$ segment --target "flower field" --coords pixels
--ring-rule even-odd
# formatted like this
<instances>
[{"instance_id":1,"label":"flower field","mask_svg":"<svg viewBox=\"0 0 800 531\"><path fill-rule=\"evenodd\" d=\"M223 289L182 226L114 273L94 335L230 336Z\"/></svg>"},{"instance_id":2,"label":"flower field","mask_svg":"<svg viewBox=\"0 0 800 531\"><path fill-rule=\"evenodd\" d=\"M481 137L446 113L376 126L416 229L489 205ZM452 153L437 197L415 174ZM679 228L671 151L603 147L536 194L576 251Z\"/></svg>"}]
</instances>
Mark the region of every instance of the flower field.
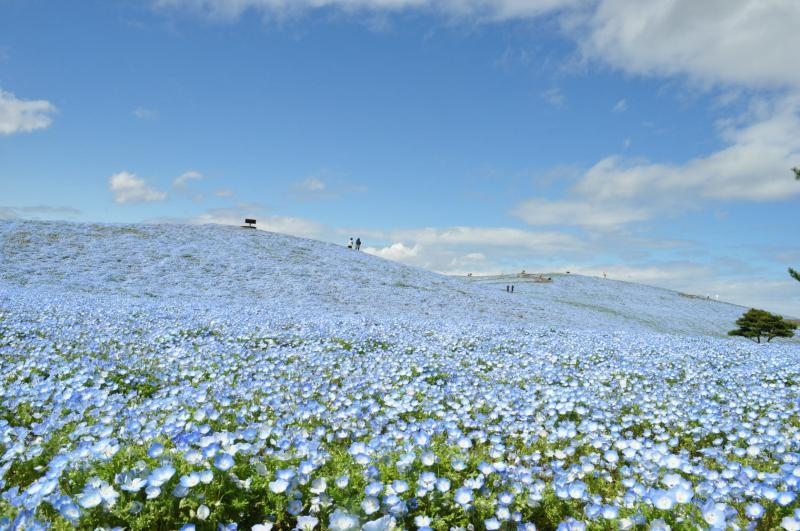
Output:
<instances>
[{"instance_id":1,"label":"flower field","mask_svg":"<svg viewBox=\"0 0 800 531\"><path fill-rule=\"evenodd\" d=\"M289 306L281 296L167 294L159 297L135 296L153 287L145 280L103 278L81 290L68 266L58 266L60 248L53 263L41 266L53 280L28 284L15 280L8 265L0 289L0 528L337 530L564 529L800 529L800 348L795 341L765 345L701 335L660 334L637 325L615 330L598 320L594 329L518 322L452 310L464 323L403 308L391 312L382 307L400 287L374 282L375 314ZM20 234L11 224L3 231L3 249ZM358 261L380 268L383 261L361 255ZM465 296L489 288L468 284Z\"/></svg>"}]
</instances>

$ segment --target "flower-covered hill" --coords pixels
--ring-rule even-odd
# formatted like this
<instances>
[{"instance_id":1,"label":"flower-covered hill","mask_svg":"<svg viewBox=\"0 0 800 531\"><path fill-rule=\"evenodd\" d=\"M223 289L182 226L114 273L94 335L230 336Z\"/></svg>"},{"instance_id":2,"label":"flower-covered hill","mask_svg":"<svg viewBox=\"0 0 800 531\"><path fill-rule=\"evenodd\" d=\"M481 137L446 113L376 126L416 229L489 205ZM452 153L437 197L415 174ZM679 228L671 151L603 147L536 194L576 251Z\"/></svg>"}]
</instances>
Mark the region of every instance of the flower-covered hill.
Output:
<instances>
[{"instance_id":1,"label":"flower-covered hill","mask_svg":"<svg viewBox=\"0 0 800 531\"><path fill-rule=\"evenodd\" d=\"M448 278L324 243L229 227L87 225L0 221L0 530L69 529L315 531L488 531L676 529L800 529L800 345L790 342L757 345L742 339L719 338L741 309L649 287L576 276L557 276L550 285L515 281L515 294L505 293L506 279Z\"/></svg>"},{"instance_id":2,"label":"flower-covered hill","mask_svg":"<svg viewBox=\"0 0 800 531\"><path fill-rule=\"evenodd\" d=\"M304 320L321 316L345 319L405 319L439 321L465 324L500 323L516 326L557 327L603 330L651 331L692 335L724 335L744 309L733 305L681 296L676 292L624 282L572 275L553 275L554 283L538 284L511 277L488 280L447 277L350 250L342 246L283 235L228 226L72 224L68 223L0 221L0 283L8 288L56 289L59 293L104 294L127 300L147 299L170 301L193 300L209 307L265 308L274 313ZM507 283L515 283L514 295L504 292Z\"/></svg>"}]
</instances>

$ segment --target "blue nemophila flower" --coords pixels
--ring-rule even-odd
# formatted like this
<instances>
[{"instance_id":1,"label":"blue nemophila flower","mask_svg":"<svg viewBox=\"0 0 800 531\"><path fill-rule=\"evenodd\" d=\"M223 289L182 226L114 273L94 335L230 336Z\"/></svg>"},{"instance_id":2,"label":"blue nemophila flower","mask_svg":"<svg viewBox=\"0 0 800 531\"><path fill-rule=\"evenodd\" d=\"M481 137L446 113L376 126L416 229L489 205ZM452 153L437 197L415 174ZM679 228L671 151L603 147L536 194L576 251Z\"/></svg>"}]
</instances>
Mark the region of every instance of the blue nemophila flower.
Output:
<instances>
[{"instance_id":1,"label":"blue nemophila flower","mask_svg":"<svg viewBox=\"0 0 800 531\"><path fill-rule=\"evenodd\" d=\"M299 516L297 520L296 529L299 531L312 531L317 525L319 521L317 517L305 515L307 516Z\"/></svg>"},{"instance_id":2,"label":"blue nemophila flower","mask_svg":"<svg viewBox=\"0 0 800 531\"><path fill-rule=\"evenodd\" d=\"M296 499L290 501L287 505L287 512L292 515L295 516L299 515L303 510L303 501Z\"/></svg>"},{"instance_id":3,"label":"blue nemophila flower","mask_svg":"<svg viewBox=\"0 0 800 531\"><path fill-rule=\"evenodd\" d=\"M125 491L130 492L138 492L147 485L147 480L142 478L133 476L130 476L123 479L125 480L120 484L120 488Z\"/></svg>"},{"instance_id":4,"label":"blue nemophila flower","mask_svg":"<svg viewBox=\"0 0 800 531\"><path fill-rule=\"evenodd\" d=\"M441 477L436 479L436 488L439 492L444 493L450 490L451 484L450 479Z\"/></svg>"},{"instance_id":5,"label":"blue nemophila flower","mask_svg":"<svg viewBox=\"0 0 800 531\"><path fill-rule=\"evenodd\" d=\"M649 493L649 498L651 502L656 509L669 511L675 506L675 499L670 491L659 489L654 489Z\"/></svg>"},{"instance_id":6,"label":"blue nemophila flower","mask_svg":"<svg viewBox=\"0 0 800 531\"><path fill-rule=\"evenodd\" d=\"M310 487L309 486L309 491L316 494L319 494L326 491L327 486L327 482L324 477L320 477L313 480Z\"/></svg>"},{"instance_id":7,"label":"blue nemophila flower","mask_svg":"<svg viewBox=\"0 0 800 531\"><path fill-rule=\"evenodd\" d=\"M501 526L501 522L495 518L493 516L492 518L485 520L484 519L484 524L485 528L489 531L494 531L500 528Z\"/></svg>"},{"instance_id":8,"label":"blue nemophila flower","mask_svg":"<svg viewBox=\"0 0 800 531\"><path fill-rule=\"evenodd\" d=\"M586 523L570 518L558 524L557 531L585 531L586 527Z\"/></svg>"},{"instance_id":9,"label":"blue nemophila flower","mask_svg":"<svg viewBox=\"0 0 800 531\"><path fill-rule=\"evenodd\" d=\"M149 447L147 452L148 456L152 458L157 458L163 455L165 449L163 444L156 442Z\"/></svg>"},{"instance_id":10,"label":"blue nemophila flower","mask_svg":"<svg viewBox=\"0 0 800 531\"><path fill-rule=\"evenodd\" d=\"M473 500L473 492L471 488L461 487L455 491L454 499L456 503L460 505L465 508L471 504Z\"/></svg>"},{"instance_id":11,"label":"blue nemophila flower","mask_svg":"<svg viewBox=\"0 0 800 531\"><path fill-rule=\"evenodd\" d=\"M214 465L218 470L226 471L233 467L235 463L233 458L230 454L222 452L215 455L214 460Z\"/></svg>"},{"instance_id":12,"label":"blue nemophila flower","mask_svg":"<svg viewBox=\"0 0 800 531\"><path fill-rule=\"evenodd\" d=\"M196 529L195 525L190 523L187 523L180 527L179 531L195 531Z\"/></svg>"},{"instance_id":13,"label":"blue nemophila flower","mask_svg":"<svg viewBox=\"0 0 800 531\"><path fill-rule=\"evenodd\" d=\"M425 451L420 457L421 463L425 466L432 466L436 463L437 459L435 454L431 451Z\"/></svg>"},{"instance_id":14,"label":"blue nemophila flower","mask_svg":"<svg viewBox=\"0 0 800 531\"><path fill-rule=\"evenodd\" d=\"M726 524L727 514L727 508L725 504L708 501L702 508L702 515L705 522L714 528L724 528Z\"/></svg>"},{"instance_id":15,"label":"blue nemophila flower","mask_svg":"<svg viewBox=\"0 0 800 531\"><path fill-rule=\"evenodd\" d=\"M349 483L349 477L347 476L339 476L335 481L336 486L340 489L343 489L347 487Z\"/></svg>"},{"instance_id":16,"label":"blue nemophila flower","mask_svg":"<svg viewBox=\"0 0 800 531\"><path fill-rule=\"evenodd\" d=\"M796 496L793 492L780 492L775 500L779 505L784 507L789 505L795 500Z\"/></svg>"},{"instance_id":17,"label":"blue nemophila flower","mask_svg":"<svg viewBox=\"0 0 800 531\"><path fill-rule=\"evenodd\" d=\"M380 502L377 497L371 496L366 496L362 501L360 505L365 514L370 515L376 512L380 509Z\"/></svg>"},{"instance_id":18,"label":"blue nemophila flower","mask_svg":"<svg viewBox=\"0 0 800 531\"><path fill-rule=\"evenodd\" d=\"M188 474L181 477L179 481L180 485L185 488L189 489L199 484L200 482L200 475L196 472L192 472Z\"/></svg>"},{"instance_id":19,"label":"blue nemophila flower","mask_svg":"<svg viewBox=\"0 0 800 531\"><path fill-rule=\"evenodd\" d=\"M332 531L354 531L358 529L360 523L358 517L340 509L336 509L329 517L328 525L328 529Z\"/></svg>"},{"instance_id":20,"label":"blue nemophila flower","mask_svg":"<svg viewBox=\"0 0 800 531\"><path fill-rule=\"evenodd\" d=\"M78 504L85 509L93 508L99 505L104 501L99 488L89 486L84 489L77 497Z\"/></svg>"},{"instance_id":21,"label":"blue nemophila flower","mask_svg":"<svg viewBox=\"0 0 800 531\"><path fill-rule=\"evenodd\" d=\"M389 531L395 528L395 521L393 517L389 515L386 515L378 519L366 522L362 527L362 531Z\"/></svg>"},{"instance_id":22,"label":"blue nemophila flower","mask_svg":"<svg viewBox=\"0 0 800 531\"><path fill-rule=\"evenodd\" d=\"M204 521L205 520L209 517L210 513L210 509L207 505L203 504L197 507L196 514L197 518Z\"/></svg>"},{"instance_id":23,"label":"blue nemophila flower","mask_svg":"<svg viewBox=\"0 0 800 531\"><path fill-rule=\"evenodd\" d=\"M760 519L763 515L765 511L763 506L760 504L755 502L748 504L745 508L745 514L749 519L754 520Z\"/></svg>"},{"instance_id":24,"label":"blue nemophila flower","mask_svg":"<svg viewBox=\"0 0 800 531\"><path fill-rule=\"evenodd\" d=\"M800 531L800 519L792 516L785 516L781 521L781 528L787 531Z\"/></svg>"},{"instance_id":25,"label":"blue nemophila flower","mask_svg":"<svg viewBox=\"0 0 800 531\"><path fill-rule=\"evenodd\" d=\"M406 481L400 480L395 480L391 485L392 490L397 494L401 494L407 492L409 487Z\"/></svg>"},{"instance_id":26,"label":"blue nemophila flower","mask_svg":"<svg viewBox=\"0 0 800 531\"><path fill-rule=\"evenodd\" d=\"M511 513L508 507L504 505L498 505L495 511L496 518L502 521L506 521L511 519Z\"/></svg>"},{"instance_id":27,"label":"blue nemophila flower","mask_svg":"<svg viewBox=\"0 0 800 531\"><path fill-rule=\"evenodd\" d=\"M159 487L171 479L175 472L175 469L169 465L165 465L152 470L147 479L148 485L152 487Z\"/></svg>"},{"instance_id":28,"label":"blue nemophila flower","mask_svg":"<svg viewBox=\"0 0 800 531\"><path fill-rule=\"evenodd\" d=\"M77 505L70 500L66 499L57 504L57 509L60 515L65 519L70 522L74 524L80 519L81 514L80 510Z\"/></svg>"},{"instance_id":29,"label":"blue nemophila flower","mask_svg":"<svg viewBox=\"0 0 800 531\"><path fill-rule=\"evenodd\" d=\"M430 517L423 515L417 515L414 519L414 524L419 528L425 528L429 527L432 521Z\"/></svg>"},{"instance_id":30,"label":"blue nemophila flower","mask_svg":"<svg viewBox=\"0 0 800 531\"><path fill-rule=\"evenodd\" d=\"M280 494L286 491L289 486L290 482L284 479L278 478L277 479L269 483L269 488L273 493Z\"/></svg>"},{"instance_id":31,"label":"blue nemophila flower","mask_svg":"<svg viewBox=\"0 0 800 531\"><path fill-rule=\"evenodd\" d=\"M368 496L378 496L383 490L383 483L375 481L377 482L372 482L365 487L365 494Z\"/></svg>"}]
</instances>

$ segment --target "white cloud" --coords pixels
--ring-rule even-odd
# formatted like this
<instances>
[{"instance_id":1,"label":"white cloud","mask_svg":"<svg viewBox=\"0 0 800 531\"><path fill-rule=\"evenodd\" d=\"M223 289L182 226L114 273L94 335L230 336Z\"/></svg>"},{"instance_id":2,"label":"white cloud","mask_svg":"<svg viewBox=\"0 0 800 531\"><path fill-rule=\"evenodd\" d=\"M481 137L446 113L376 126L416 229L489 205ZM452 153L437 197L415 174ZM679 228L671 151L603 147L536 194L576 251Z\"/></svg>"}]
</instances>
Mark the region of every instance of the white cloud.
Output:
<instances>
[{"instance_id":1,"label":"white cloud","mask_svg":"<svg viewBox=\"0 0 800 531\"><path fill-rule=\"evenodd\" d=\"M121 204L164 201L167 196L166 192L158 191L148 186L145 180L131 173L123 171L112 175L109 179L109 189L112 193L114 202Z\"/></svg>"},{"instance_id":2,"label":"white cloud","mask_svg":"<svg viewBox=\"0 0 800 531\"><path fill-rule=\"evenodd\" d=\"M65 217L74 217L82 214L79 209L72 207L44 205L18 207L0 206L0 219L57 219Z\"/></svg>"},{"instance_id":3,"label":"white cloud","mask_svg":"<svg viewBox=\"0 0 800 531\"><path fill-rule=\"evenodd\" d=\"M231 207L210 209L188 220L191 224L210 224L241 225L245 218L257 218L257 229L303 237L318 238L324 232L324 227L316 222L301 218L269 214L265 206L258 204L240 203Z\"/></svg>"},{"instance_id":4,"label":"white cloud","mask_svg":"<svg viewBox=\"0 0 800 531\"><path fill-rule=\"evenodd\" d=\"M623 112L627 110L627 104L626 99L620 99L612 108L612 112L616 112L619 113Z\"/></svg>"},{"instance_id":5,"label":"white cloud","mask_svg":"<svg viewBox=\"0 0 800 531\"><path fill-rule=\"evenodd\" d=\"M547 103L556 108L562 108L565 104L566 98L562 92L557 87L553 87L553 88L546 90L541 93L541 96Z\"/></svg>"},{"instance_id":6,"label":"white cloud","mask_svg":"<svg viewBox=\"0 0 800 531\"><path fill-rule=\"evenodd\" d=\"M686 75L698 82L756 87L800 87L800 69L792 67L796 62L796 50L800 49L800 2L794 0L506 0L155 0L159 8L188 9L214 18L234 20L247 11L255 11L272 18L283 18L325 8L368 15L414 10L440 14L452 18L486 22L528 18L556 13L587 57L606 63L631 73L647 75Z\"/></svg>"},{"instance_id":7,"label":"white cloud","mask_svg":"<svg viewBox=\"0 0 800 531\"><path fill-rule=\"evenodd\" d=\"M398 242L385 247L364 247L364 252L387 259L400 262L408 262L419 255L420 249L419 245L408 247L401 242Z\"/></svg>"},{"instance_id":8,"label":"white cloud","mask_svg":"<svg viewBox=\"0 0 800 531\"><path fill-rule=\"evenodd\" d=\"M156 5L163 8L187 8L204 14L213 18L230 20L238 18L247 10L257 11L267 16L278 18L302 14L307 11L326 8L335 8L350 13L366 12L372 14L383 12L400 12L414 9L443 14L448 17L487 20L503 20L541 15L568 6L582 3L586 0L395 0L156 0Z\"/></svg>"},{"instance_id":9,"label":"white cloud","mask_svg":"<svg viewBox=\"0 0 800 531\"><path fill-rule=\"evenodd\" d=\"M0 89L0 135L10 135L15 133L26 132L47 128L52 124L52 115L58 111L53 104L45 100L21 100L11 93Z\"/></svg>"},{"instance_id":10,"label":"white cloud","mask_svg":"<svg viewBox=\"0 0 800 531\"><path fill-rule=\"evenodd\" d=\"M295 183L295 188L302 191L312 193L317 193L325 191L327 187L326 183L320 179L312 176L313 177L308 177L297 183Z\"/></svg>"},{"instance_id":11,"label":"white cloud","mask_svg":"<svg viewBox=\"0 0 800 531\"><path fill-rule=\"evenodd\" d=\"M222 197L224 198L231 197L235 194L234 193L231 189L219 189L215 191L214 191L213 195L217 197Z\"/></svg>"},{"instance_id":12,"label":"white cloud","mask_svg":"<svg viewBox=\"0 0 800 531\"><path fill-rule=\"evenodd\" d=\"M788 169L800 163L800 98L787 98L757 111L754 121L739 127L729 125L722 128L721 135L729 145L704 157L693 159L683 164L642 163L627 161L618 157L608 157L591 168L574 189L579 194L599 200L633 199L668 200L672 206L687 199L761 201L783 200L800 192Z\"/></svg>"},{"instance_id":13,"label":"white cloud","mask_svg":"<svg viewBox=\"0 0 800 531\"><path fill-rule=\"evenodd\" d=\"M800 69L794 67L800 47L800 3L795 0L603 0L572 29L585 54L631 73L649 75L686 75L700 83L741 85L751 87L800 87Z\"/></svg>"},{"instance_id":14,"label":"white cloud","mask_svg":"<svg viewBox=\"0 0 800 531\"><path fill-rule=\"evenodd\" d=\"M360 235L366 252L418 267L443 273L496 273L502 271L518 271L534 261L562 257L585 255L587 248L586 243L573 235L552 231L536 232L507 227L451 227L392 230L388 231L348 229L338 231L342 235ZM392 242L384 246L370 244L375 241Z\"/></svg>"},{"instance_id":15,"label":"white cloud","mask_svg":"<svg viewBox=\"0 0 800 531\"><path fill-rule=\"evenodd\" d=\"M154 120L158 118L159 114L157 110L143 107L139 106L131 113L137 118L143 120Z\"/></svg>"},{"instance_id":16,"label":"white cloud","mask_svg":"<svg viewBox=\"0 0 800 531\"><path fill-rule=\"evenodd\" d=\"M204 177L202 174L196 171L187 171L177 177L173 180L173 187L180 188L185 188L190 181L202 180Z\"/></svg>"},{"instance_id":17,"label":"white cloud","mask_svg":"<svg viewBox=\"0 0 800 531\"><path fill-rule=\"evenodd\" d=\"M788 96L776 101L755 104L748 115L749 121L742 123L727 122L720 125L720 136L728 144L721 149L683 163L660 163L610 156L599 161L580 177L565 198L555 199L533 198L523 202L512 210L512 214L531 225L565 225L596 229L613 228L650 219L660 214L674 215L686 210L721 201L739 201L758 202L787 200L800 194L800 188L792 177L789 168L800 165L800 97Z\"/></svg>"},{"instance_id":18,"label":"white cloud","mask_svg":"<svg viewBox=\"0 0 800 531\"><path fill-rule=\"evenodd\" d=\"M580 226L599 229L611 228L638 221L642 221L650 218L651 212L645 209L612 202L596 202L588 198L584 198L573 200L551 200L540 198L532 198L518 205L511 213L528 224L541 226L554 225Z\"/></svg>"},{"instance_id":19,"label":"white cloud","mask_svg":"<svg viewBox=\"0 0 800 531\"><path fill-rule=\"evenodd\" d=\"M350 231L348 232L365 234L370 238L393 241L409 242L430 247L454 246L465 247L476 246L480 248L505 248L537 254L544 254L560 252L577 252L585 250L583 242L573 235L555 231L541 231L537 232L507 227L462 227L409 229L386 231Z\"/></svg>"}]
</instances>

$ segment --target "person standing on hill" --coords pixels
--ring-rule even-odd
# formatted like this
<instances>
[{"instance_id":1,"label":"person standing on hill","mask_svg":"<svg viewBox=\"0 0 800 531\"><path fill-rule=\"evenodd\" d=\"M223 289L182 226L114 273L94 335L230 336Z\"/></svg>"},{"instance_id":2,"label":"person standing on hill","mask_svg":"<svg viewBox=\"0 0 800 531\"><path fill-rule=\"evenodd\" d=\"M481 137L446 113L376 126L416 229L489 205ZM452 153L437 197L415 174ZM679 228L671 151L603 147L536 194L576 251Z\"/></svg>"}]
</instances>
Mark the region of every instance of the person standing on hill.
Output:
<instances>
[{"instance_id":1,"label":"person standing on hill","mask_svg":"<svg viewBox=\"0 0 800 531\"><path fill-rule=\"evenodd\" d=\"M355 242L355 248L356 250L360 250L361 242L360 237L358 237Z\"/></svg>"},{"instance_id":2,"label":"person standing on hill","mask_svg":"<svg viewBox=\"0 0 800 531\"><path fill-rule=\"evenodd\" d=\"M348 242L348 246L347 244L348 249L352 249L354 245L353 238L351 237Z\"/></svg>"}]
</instances>

